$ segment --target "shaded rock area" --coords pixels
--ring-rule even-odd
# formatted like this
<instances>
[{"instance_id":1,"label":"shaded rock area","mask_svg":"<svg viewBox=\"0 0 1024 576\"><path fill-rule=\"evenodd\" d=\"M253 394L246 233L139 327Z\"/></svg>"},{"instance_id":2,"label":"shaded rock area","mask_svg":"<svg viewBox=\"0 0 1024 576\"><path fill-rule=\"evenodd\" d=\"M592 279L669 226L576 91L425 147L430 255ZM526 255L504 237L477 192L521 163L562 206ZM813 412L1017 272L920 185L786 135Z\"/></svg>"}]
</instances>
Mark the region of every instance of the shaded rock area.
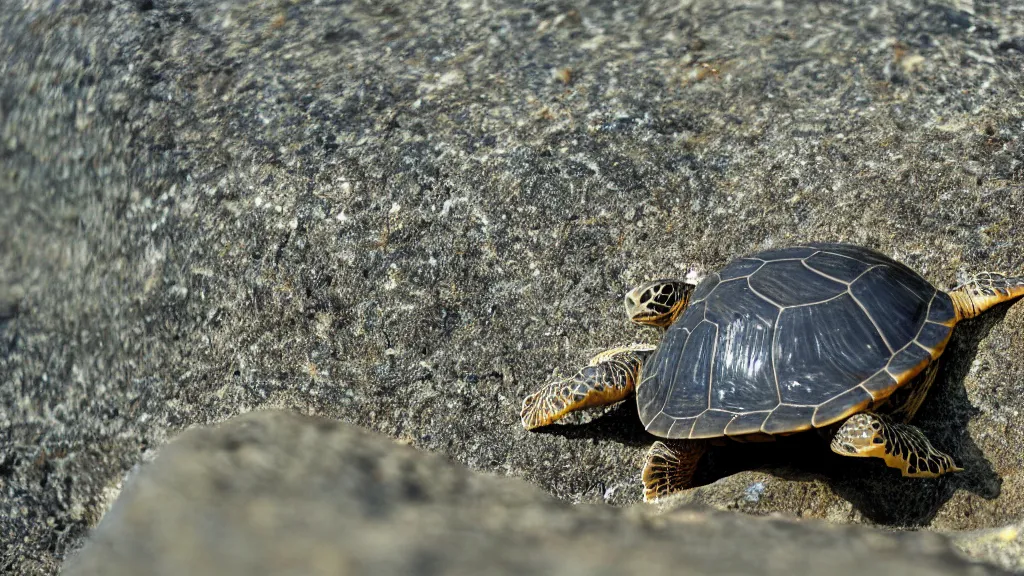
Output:
<instances>
[{"instance_id":1,"label":"shaded rock area","mask_svg":"<svg viewBox=\"0 0 1024 576\"><path fill-rule=\"evenodd\" d=\"M873 529L774 519L756 519L684 506L616 508L603 504L571 506L520 480L484 475L443 459L334 421L269 411L236 418L215 429L193 429L169 445L156 460L133 476L86 546L62 571L68 576L152 574L234 575L257 574L756 574L787 576L794 574L1004 574L999 570L961 560L942 536L926 533L883 534Z\"/></svg>"},{"instance_id":2,"label":"shaded rock area","mask_svg":"<svg viewBox=\"0 0 1024 576\"><path fill-rule=\"evenodd\" d=\"M188 426L212 424L255 409L283 408L356 424L483 471L523 478L566 503L637 503L639 466L649 442L629 401L536 433L525 433L517 420L520 398L557 374L568 374L601 348L656 337L623 318L621 294L644 279L706 272L743 253L809 240L848 240L883 250L945 288L982 269L1024 274L1024 14L1013 0L794 2L755 1L545 2L102 0L0 1L0 572L52 574L108 510L126 474ZM836 457L812 437L766 445L723 446L709 453L699 488L681 497L721 508L905 528L977 532L1017 526L1024 516L1024 305L1017 302L957 327L934 391L920 412L919 426L967 470L938 480L906 481L880 464ZM1019 567L1021 555L1007 546L963 545L967 552Z\"/></svg>"}]
</instances>

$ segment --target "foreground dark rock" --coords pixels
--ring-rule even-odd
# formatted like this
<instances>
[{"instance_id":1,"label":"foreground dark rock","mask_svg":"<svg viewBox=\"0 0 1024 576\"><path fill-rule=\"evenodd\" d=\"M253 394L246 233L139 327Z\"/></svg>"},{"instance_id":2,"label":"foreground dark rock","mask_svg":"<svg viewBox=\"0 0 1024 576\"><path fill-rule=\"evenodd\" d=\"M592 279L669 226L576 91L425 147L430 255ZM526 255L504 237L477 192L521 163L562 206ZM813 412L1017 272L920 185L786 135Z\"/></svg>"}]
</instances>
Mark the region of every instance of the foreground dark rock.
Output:
<instances>
[{"instance_id":1,"label":"foreground dark rock","mask_svg":"<svg viewBox=\"0 0 1024 576\"><path fill-rule=\"evenodd\" d=\"M629 403L571 419L568 425L526 434L518 423L519 400L556 372L571 373L590 355L611 345L654 338L623 319L621 295L639 281L717 267L738 254L808 240L849 240L883 250L944 287L979 269L1024 273L1024 17L1016 0L785 2L754 0L521 2L517 1L1 0L0 5L0 572L51 575L100 520L127 473L181 431L258 409L283 408L353 423L480 470L523 478L565 502L635 504L640 459L650 443ZM801 439L772 446L728 446L709 454L704 486L684 497L717 507L857 523L985 534L1024 520L1024 304L1016 303L959 327L918 425L967 470L935 481L907 481L878 463L851 461ZM1024 556L998 538L963 546L1016 567Z\"/></svg>"},{"instance_id":2,"label":"foreground dark rock","mask_svg":"<svg viewBox=\"0 0 1024 576\"><path fill-rule=\"evenodd\" d=\"M519 480L489 476L344 424L278 411L241 416L219 427L189 431L133 476L82 552L71 559L64 573L68 576L156 574L223 575L296 574L611 574L761 574L765 575L828 574L835 576L874 574L1003 574L998 570L961 560L942 536L925 533L886 534L874 529L757 518L669 505L658 514L652 506L618 509L603 505L568 505Z\"/></svg>"}]
</instances>

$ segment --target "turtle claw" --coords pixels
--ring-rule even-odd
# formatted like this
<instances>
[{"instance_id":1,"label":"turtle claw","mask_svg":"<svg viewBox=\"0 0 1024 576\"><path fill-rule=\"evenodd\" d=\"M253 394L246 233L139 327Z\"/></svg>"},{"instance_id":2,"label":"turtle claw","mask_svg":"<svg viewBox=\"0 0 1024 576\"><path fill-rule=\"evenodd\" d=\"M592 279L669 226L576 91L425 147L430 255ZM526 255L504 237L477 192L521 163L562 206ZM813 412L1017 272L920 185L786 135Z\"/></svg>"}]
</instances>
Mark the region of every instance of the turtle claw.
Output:
<instances>
[{"instance_id":1,"label":"turtle claw","mask_svg":"<svg viewBox=\"0 0 1024 576\"><path fill-rule=\"evenodd\" d=\"M527 396L523 401L520 413L521 422L524 429L529 430L539 427L540 418L535 407L536 405L538 393L534 393Z\"/></svg>"},{"instance_id":2,"label":"turtle claw","mask_svg":"<svg viewBox=\"0 0 1024 576\"><path fill-rule=\"evenodd\" d=\"M529 395L524 399L520 415L524 429L530 430L551 424L565 413L565 403L559 398L557 383L552 383Z\"/></svg>"}]
</instances>

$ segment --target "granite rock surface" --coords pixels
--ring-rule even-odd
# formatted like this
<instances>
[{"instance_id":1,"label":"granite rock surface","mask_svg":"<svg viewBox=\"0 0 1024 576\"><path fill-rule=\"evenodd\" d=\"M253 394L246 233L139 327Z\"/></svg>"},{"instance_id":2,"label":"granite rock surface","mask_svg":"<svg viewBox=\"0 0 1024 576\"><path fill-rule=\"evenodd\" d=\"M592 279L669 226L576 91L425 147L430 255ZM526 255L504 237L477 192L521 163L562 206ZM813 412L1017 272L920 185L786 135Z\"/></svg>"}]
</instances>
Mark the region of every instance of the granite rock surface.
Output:
<instances>
[{"instance_id":1,"label":"granite rock surface","mask_svg":"<svg viewBox=\"0 0 1024 576\"><path fill-rule=\"evenodd\" d=\"M654 277L700 275L745 252L809 240L849 240L883 250L945 288L982 269L1024 274L1024 12L1012 0L799 2L403 2L148 0L17 0L0 7L0 571L52 573L107 511L127 473L182 430L258 409L280 408L350 422L487 472L523 478L565 502L636 503L640 460L650 441L628 403L576 417L539 433L525 433L517 422L520 398L557 374L568 374L601 348L657 337L623 318L621 295L634 284ZM907 481L878 464L837 457L811 440L722 447L709 455L701 487L683 497L721 508L969 534L1018 525L1024 515L1024 305L1003 306L958 328L918 424L967 471L935 480ZM980 545L963 549L1018 567L1021 555Z\"/></svg>"},{"instance_id":2,"label":"granite rock surface","mask_svg":"<svg viewBox=\"0 0 1024 576\"><path fill-rule=\"evenodd\" d=\"M336 421L265 411L236 418L215 429L192 429L166 447L157 459L132 477L83 550L66 563L65 576L112 576L141 574L240 575L307 574L629 574L748 575L833 574L855 576L867 573L919 575L954 574L975 575L1008 573L962 559L944 537L930 533L884 534L872 528L830 525L820 521L761 519L679 505L657 509L641 504L626 509L600 504L571 506L522 481L486 475Z\"/></svg>"}]
</instances>

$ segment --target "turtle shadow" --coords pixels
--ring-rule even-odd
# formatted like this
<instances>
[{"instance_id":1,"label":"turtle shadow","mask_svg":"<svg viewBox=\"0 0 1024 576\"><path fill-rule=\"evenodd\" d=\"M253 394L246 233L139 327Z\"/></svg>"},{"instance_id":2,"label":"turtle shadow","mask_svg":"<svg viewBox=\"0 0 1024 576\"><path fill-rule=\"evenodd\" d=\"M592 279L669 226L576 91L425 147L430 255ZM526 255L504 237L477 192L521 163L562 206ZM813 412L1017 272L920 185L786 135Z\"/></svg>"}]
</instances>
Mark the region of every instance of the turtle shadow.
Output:
<instances>
[{"instance_id":1,"label":"turtle shadow","mask_svg":"<svg viewBox=\"0 0 1024 576\"><path fill-rule=\"evenodd\" d=\"M897 526L918 526L928 524L957 490L963 490L987 500L997 499L1001 493L1002 479L969 434L968 423L981 412L970 403L965 382L980 345L995 325L1003 320L1009 309L1010 303L997 306L978 317L957 326L945 351L936 381L912 423L921 429L936 447L949 453L964 471L932 479L905 478L876 459L855 459L832 454L842 467L836 469L841 473L830 477L829 483L835 492L850 502L868 519L876 523ZM859 475L856 471L857 464L869 464Z\"/></svg>"},{"instance_id":2,"label":"turtle shadow","mask_svg":"<svg viewBox=\"0 0 1024 576\"><path fill-rule=\"evenodd\" d=\"M588 440L609 441L635 448L648 447L657 439L646 431L637 416L637 409L635 399L630 397L601 411L589 413L571 413L557 423L541 428L535 429L535 433L553 435L575 440Z\"/></svg>"}]
</instances>

